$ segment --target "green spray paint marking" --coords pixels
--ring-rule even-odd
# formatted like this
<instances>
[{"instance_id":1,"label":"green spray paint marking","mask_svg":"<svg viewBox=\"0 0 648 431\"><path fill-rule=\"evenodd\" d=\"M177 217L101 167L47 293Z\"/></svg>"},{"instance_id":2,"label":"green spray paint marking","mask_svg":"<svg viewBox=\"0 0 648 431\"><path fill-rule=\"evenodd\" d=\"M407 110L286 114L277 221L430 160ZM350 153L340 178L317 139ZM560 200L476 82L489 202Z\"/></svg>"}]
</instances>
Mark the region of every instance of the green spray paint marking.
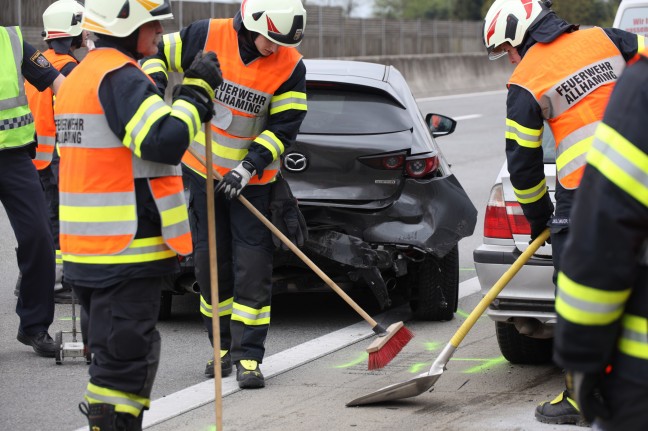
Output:
<instances>
[{"instance_id":1,"label":"green spray paint marking","mask_svg":"<svg viewBox=\"0 0 648 431\"><path fill-rule=\"evenodd\" d=\"M441 344L442 343L436 342L425 342L424 345L426 351L434 351L438 349Z\"/></svg>"},{"instance_id":2,"label":"green spray paint marking","mask_svg":"<svg viewBox=\"0 0 648 431\"><path fill-rule=\"evenodd\" d=\"M358 358L347 363L345 364L337 365L334 367L339 369L343 368L348 368L359 364L367 360L368 356L368 353L364 352L358 357Z\"/></svg>"},{"instance_id":3,"label":"green spray paint marking","mask_svg":"<svg viewBox=\"0 0 648 431\"><path fill-rule=\"evenodd\" d=\"M477 270L474 268L461 268L458 270L463 271L473 271L473 272Z\"/></svg>"},{"instance_id":4,"label":"green spray paint marking","mask_svg":"<svg viewBox=\"0 0 648 431\"><path fill-rule=\"evenodd\" d=\"M462 361L483 362L483 364L465 370L461 373L468 374L474 374L485 370L496 365L506 362L506 359L502 356L496 358L451 358L451 361ZM418 374L432 366L432 363L416 363L409 368L409 372L413 374Z\"/></svg>"}]
</instances>

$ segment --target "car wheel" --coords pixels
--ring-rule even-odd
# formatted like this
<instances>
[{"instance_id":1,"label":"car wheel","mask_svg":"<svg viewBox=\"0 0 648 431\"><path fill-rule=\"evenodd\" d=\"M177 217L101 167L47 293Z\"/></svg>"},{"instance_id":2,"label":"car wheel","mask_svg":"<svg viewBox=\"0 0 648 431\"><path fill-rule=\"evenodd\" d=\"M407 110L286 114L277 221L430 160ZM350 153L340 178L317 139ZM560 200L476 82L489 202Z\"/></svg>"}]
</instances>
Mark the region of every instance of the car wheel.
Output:
<instances>
[{"instance_id":1,"label":"car wheel","mask_svg":"<svg viewBox=\"0 0 648 431\"><path fill-rule=\"evenodd\" d=\"M169 291L163 291L161 294L161 299L160 308L158 316L159 321L167 320L171 318L172 310L173 293Z\"/></svg>"},{"instance_id":2,"label":"car wheel","mask_svg":"<svg viewBox=\"0 0 648 431\"><path fill-rule=\"evenodd\" d=\"M544 339L532 338L519 333L514 325L510 323L500 322L495 322L497 339L500 350L504 357L510 362L516 364L547 364L552 362L552 338Z\"/></svg>"},{"instance_id":3,"label":"car wheel","mask_svg":"<svg viewBox=\"0 0 648 431\"><path fill-rule=\"evenodd\" d=\"M442 259L428 254L422 262L410 265L406 282L410 290L410 304L414 319L428 321L444 321L451 320L457 308L458 298L459 261L458 254L458 246L457 245Z\"/></svg>"}]
</instances>

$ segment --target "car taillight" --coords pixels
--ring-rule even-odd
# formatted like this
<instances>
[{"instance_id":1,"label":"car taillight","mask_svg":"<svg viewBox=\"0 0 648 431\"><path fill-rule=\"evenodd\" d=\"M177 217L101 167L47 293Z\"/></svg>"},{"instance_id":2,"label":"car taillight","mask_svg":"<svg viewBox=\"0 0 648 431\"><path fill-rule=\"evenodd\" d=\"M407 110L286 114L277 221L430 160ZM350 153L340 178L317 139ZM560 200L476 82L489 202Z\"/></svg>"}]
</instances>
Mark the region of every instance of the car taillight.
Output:
<instances>
[{"instance_id":1,"label":"car taillight","mask_svg":"<svg viewBox=\"0 0 648 431\"><path fill-rule=\"evenodd\" d=\"M520 204L517 202L506 202L506 206L509 224L510 224L511 230L514 235L530 235L531 233L530 225L523 213Z\"/></svg>"},{"instance_id":2,"label":"car taillight","mask_svg":"<svg viewBox=\"0 0 648 431\"><path fill-rule=\"evenodd\" d=\"M484 221L484 236L491 238L512 239L514 235L530 235L530 225L524 215L521 207L518 202L506 201L504 200L502 184L497 184L492 189L489 198Z\"/></svg>"},{"instance_id":3,"label":"car taillight","mask_svg":"<svg viewBox=\"0 0 648 431\"><path fill-rule=\"evenodd\" d=\"M405 153L401 152L400 153L386 154L371 156L364 156L357 159L362 163L375 169L390 170L402 170L405 160Z\"/></svg>"},{"instance_id":4,"label":"car taillight","mask_svg":"<svg viewBox=\"0 0 648 431\"><path fill-rule=\"evenodd\" d=\"M405 165L405 168L407 175L413 178L421 178L426 176L434 172L438 168L439 162L437 156L433 156L431 157L413 160L408 160Z\"/></svg>"},{"instance_id":5,"label":"car taillight","mask_svg":"<svg viewBox=\"0 0 648 431\"><path fill-rule=\"evenodd\" d=\"M512 239L512 234L507 215L507 210L504 199L502 185L497 183L491 190L486 210L484 221L484 237L495 238Z\"/></svg>"}]
</instances>

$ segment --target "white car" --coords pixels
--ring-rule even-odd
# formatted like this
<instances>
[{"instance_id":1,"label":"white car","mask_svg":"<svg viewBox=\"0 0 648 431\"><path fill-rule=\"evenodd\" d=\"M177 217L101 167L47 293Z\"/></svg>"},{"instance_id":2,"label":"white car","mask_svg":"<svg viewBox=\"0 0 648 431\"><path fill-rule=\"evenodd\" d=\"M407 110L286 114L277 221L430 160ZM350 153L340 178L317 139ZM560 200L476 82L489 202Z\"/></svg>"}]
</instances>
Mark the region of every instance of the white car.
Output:
<instances>
[{"instance_id":1,"label":"white car","mask_svg":"<svg viewBox=\"0 0 648 431\"><path fill-rule=\"evenodd\" d=\"M613 27L642 35L648 37L648 0L623 0L619 6L614 20Z\"/></svg>"},{"instance_id":2,"label":"white car","mask_svg":"<svg viewBox=\"0 0 648 431\"><path fill-rule=\"evenodd\" d=\"M551 362L553 329L556 322L554 307L555 294L552 280L553 268L550 245L544 245L536 253L509 283L489 307L486 313L495 322L497 338L500 350L509 362L522 364L538 364ZM491 191L485 214L483 244L473 251L473 259L483 295L488 291L528 246L530 241L530 226L523 214L521 207L515 197L508 170L505 161ZM555 187L555 143L549 127L545 126L543 138L543 146L546 182L553 202Z\"/></svg>"}]
</instances>

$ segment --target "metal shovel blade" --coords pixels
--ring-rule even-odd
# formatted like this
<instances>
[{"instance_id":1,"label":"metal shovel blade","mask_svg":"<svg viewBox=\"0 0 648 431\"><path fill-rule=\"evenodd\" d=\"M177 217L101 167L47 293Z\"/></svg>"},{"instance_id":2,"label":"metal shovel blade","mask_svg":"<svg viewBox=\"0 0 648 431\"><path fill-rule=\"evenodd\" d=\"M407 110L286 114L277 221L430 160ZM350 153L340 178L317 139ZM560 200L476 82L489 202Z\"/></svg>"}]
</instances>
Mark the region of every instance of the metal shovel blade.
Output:
<instances>
[{"instance_id":1,"label":"metal shovel blade","mask_svg":"<svg viewBox=\"0 0 648 431\"><path fill-rule=\"evenodd\" d=\"M431 389L444 370L441 370L437 373L432 374L426 373L422 374L416 377L403 382L390 385L376 391L353 400L346 404L347 407L357 406L396 400L413 397L421 394Z\"/></svg>"}]
</instances>

